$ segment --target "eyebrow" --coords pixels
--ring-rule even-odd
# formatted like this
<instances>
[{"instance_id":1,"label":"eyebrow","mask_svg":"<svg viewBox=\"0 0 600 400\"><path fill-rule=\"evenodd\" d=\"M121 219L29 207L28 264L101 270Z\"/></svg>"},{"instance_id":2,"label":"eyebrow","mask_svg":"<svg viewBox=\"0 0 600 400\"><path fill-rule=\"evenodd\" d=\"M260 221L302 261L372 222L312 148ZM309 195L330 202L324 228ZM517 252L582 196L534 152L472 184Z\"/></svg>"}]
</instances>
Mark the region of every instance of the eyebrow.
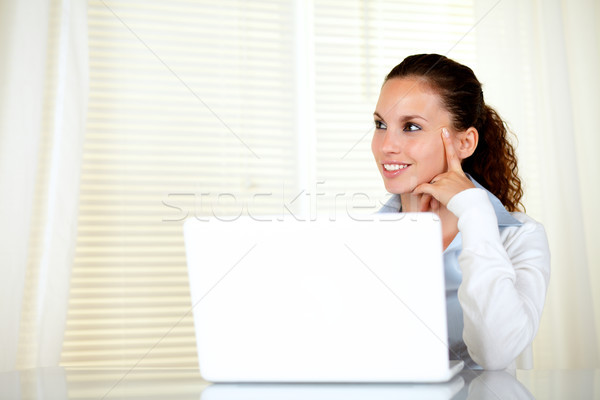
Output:
<instances>
[{"instance_id":1,"label":"eyebrow","mask_svg":"<svg viewBox=\"0 0 600 400\"><path fill-rule=\"evenodd\" d=\"M406 121L414 119L421 119L427 122L427 119L419 115L415 115L417 114L413 115L405 115L400 118L401 121ZM377 117L383 121L385 121L385 119L376 111L372 114Z\"/></svg>"}]
</instances>

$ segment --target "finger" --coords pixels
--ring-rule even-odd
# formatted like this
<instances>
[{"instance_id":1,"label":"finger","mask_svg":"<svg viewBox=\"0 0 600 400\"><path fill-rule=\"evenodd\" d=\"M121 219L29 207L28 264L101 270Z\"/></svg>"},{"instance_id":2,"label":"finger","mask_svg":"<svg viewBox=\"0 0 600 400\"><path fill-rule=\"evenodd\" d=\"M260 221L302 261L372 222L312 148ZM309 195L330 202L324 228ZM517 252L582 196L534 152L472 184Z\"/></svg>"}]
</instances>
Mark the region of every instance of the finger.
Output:
<instances>
[{"instance_id":1,"label":"finger","mask_svg":"<svg viewBox=\"0 0 600 400\"><path fill-rule=\"evenodd\" d=\"M443 142L447 160L448 167L448 171L462 171L462 167L454 146L451 139L450 134L447 128L443 128L442 131Z\"/></svg>"},{"instance_id":2,"label":"finger","mask_svg":"<svg viewBox=\"0 0 600 400\"><path fill-rule=\"evenodd\" d=\"M431 204L433 197L429 194L424 194L421 198L420 202L419 211L422 212L426 212L431 210Z\"/></svg>"},{"instance_id":3,"label":"finger","mask_svg":"<svg viewBox=\"0 0 600 400\"><path fill-rule=\"evenodd\" d=\"M411 192L414 194L420 194L424 196L428 196L431 198L435 198L435 189L433 185L429 183L424 183L419 185ZM419 210L421 210L421 205L424 203L420 202L419 205Z\"/></svg>"},{"instance_id":4,"label":"finger","mask_svg":"<svg viewBox=\"0 0 600 400\"><path fill-rule=\"evenodd\" d=\"M432 199L430 202L430 211L435 212L433 213L438 213L440 208L440 203L436 198L432 198Z\"/></svg>"},{"instance_id":5,"label":"finger","mask_svg":"<svg viewBox=\"0 0 600 400\"><path fill-rule=\"evenodd\" d=\"M418 185L417 187L413 189L412 194L431 194L430 189L431 184L425 183Z\"/></svg>"}]
</instances>

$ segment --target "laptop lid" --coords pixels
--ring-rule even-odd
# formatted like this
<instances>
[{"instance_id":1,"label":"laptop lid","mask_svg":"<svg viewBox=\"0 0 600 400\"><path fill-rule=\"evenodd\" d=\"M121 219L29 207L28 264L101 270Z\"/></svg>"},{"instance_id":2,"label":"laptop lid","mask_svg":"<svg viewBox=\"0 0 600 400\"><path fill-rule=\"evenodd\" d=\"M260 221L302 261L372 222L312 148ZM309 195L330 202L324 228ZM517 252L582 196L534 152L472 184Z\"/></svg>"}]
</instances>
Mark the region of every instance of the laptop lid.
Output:
<instances>
[{"instance_id":1,"label":"laptop lid","mask_svg":"<svg viewBox=\"0 0 600 400\"><path fill-rule=\"evenodd\" d=\"M289 219L240 217L232 220L209 219L185 221L184 232L200 371L205 379L215 382L406 382L447 381L457 369L449 370L444 281L440 222L433 213L404 214L377 214L358 221L349 217L308 221Z\"/></svg>"}]
</instances>

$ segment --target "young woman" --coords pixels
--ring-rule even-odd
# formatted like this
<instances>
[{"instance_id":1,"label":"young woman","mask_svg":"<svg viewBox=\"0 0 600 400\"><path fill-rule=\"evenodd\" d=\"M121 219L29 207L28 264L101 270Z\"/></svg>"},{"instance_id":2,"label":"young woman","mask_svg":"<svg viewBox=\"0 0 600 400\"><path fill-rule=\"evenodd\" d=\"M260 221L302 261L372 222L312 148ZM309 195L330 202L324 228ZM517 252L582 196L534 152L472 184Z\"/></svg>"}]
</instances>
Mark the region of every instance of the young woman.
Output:
<instances>
[{"instance_id":1,"label":"young woman","mask_svg":"<svg viewBox=\"0 0 600 400\"><path fill-rule=\"evenodd\" d=\"M517 172L517 161L503 121L495 111L485 104L481 85L471 69L441 55L424 54L409 56L386 76L374 114L375 130L372 142L372 151L387 190L394 195L380 212L416 212L431 211L438 215L442 223L450 352L451 358L463 359L469 365L477 364L486 369L515 368L518 356L526 364L531 364L531 344L539 325L550 275L550 257L546 235L542 225L520 211L523 191Z\"/></svg>"}]
</instances>

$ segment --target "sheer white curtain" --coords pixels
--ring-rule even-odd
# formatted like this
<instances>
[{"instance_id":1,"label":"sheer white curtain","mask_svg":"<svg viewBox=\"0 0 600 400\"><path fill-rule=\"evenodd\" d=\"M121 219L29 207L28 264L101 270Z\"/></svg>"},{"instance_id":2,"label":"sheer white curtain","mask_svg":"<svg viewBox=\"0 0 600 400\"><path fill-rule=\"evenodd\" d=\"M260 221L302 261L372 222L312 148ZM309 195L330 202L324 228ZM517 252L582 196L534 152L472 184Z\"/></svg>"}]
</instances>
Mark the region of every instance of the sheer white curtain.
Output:
<instances>
[{"instance_id":1,"label":"sheer white curtain","mask_svg":"<svg viewBox=\"0 0 600 400\"><path fill-rule=\"evenodd\" d=\"M600 109L600 31L595 25L600 19L599 0L559 1L475 0L475 29L460 40L463 44L476 38L477 59L472 66L485 85L486 98L509 122L519 139L520 164L526 187L528 213L546 225L552 251L553 269L547 304L534 350L535 368L599 367L600 363L600 248L593 242L599 232L599 212L593 203L599 194L600 164L595 154L600 148L600 142L593 119ZM18 2L0 1L0 157L0 253L3 275L0 281L0 370L58 364L60 356L68 297L68 287L76 229L83 134L87 104L87 2L78 0L32 0ZM440 53L452 48L448 56L467 63L459 47L441 45ZM330 10L334 16L344 9L344 2ZM378 71L370 75L379 85L383 74ZM397 35L387 28L381 28L381 35ZM335 24L317 25L317 33ZM399 38L398 43L415 43L409 39ZM319 13L315 21L325 21L324 16ZM407 55L388 51L391 57Z\"/></svg>"},{"instance_id":2,"label":"sheer white curtain","mask_svg":"<svg viewBox=\"0 0 600 400\"><path fill-rule=\"evenodd\" d=\"M27 2L5 1L0 2L0 106L0 218L2 225L0 232L0 250L2 269L0 284L0 370L59 365L67 306L69 278L75 240L79 176L87 97L87 57L86 2L75 0L52 1L32 0Z\"/></svg>"},{"instance_id":3,"label":"sheer white curtain","mask_svg":"<svg viewBox=\"0 0 600 400\"><path fill-rule=\"evenodd\" d=\"M570 2L557 0L521 2L514 0L477 0L477 16L482 19L477 28L478 65L475 71L485 84L486 100L496 106L517 134L521 170L525 183L527 212L545 225L552 254L552 276L539 333L534 344L534 368L587 368L600 366L600 249L598 245L600 214L594 201L599 197L600 163L597 155L600 145L596 117L600 109L600 31L597 23L600 19L600 2L596 0Z\"/></svg>"}]
</instances>

